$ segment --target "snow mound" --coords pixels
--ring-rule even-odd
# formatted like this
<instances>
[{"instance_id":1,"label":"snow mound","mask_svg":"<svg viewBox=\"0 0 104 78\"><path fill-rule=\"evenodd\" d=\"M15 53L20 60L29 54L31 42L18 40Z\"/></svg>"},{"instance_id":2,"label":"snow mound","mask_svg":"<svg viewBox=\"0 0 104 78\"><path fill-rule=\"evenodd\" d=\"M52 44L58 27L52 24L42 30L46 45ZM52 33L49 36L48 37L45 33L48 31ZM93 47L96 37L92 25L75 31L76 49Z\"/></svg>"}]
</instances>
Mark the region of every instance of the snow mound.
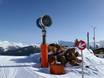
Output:
<instances>
[{"instance_id":1,"label":"snow mound","mask_svg":"<svg viewBox=\"0 0 104 78\"><path fill-rule=\"evenodd\" d=\"M40 63L40 53L34 53L36 54L31 54L28 58L32 60L32 61L36 63Z\"/></svg>"},{"instance_id":2,"label":"snow mound","mask_svg":"<svg viewBox=\"0 0 104 78\"><path fill-rule=\"evenodd\" d=\"M103 65L104 63L104 59L99 58L95 56L92 50L90 48L88 51L87 47L84 51L83 49L83 53L84 63L86 65L101 65L99 64ZM32 54L28 57L32 59L30 60L36 60L34 62L40 63L40 53L34 53L36 54ZM79 59L80 57L81 59L81 51L77 48L76 47L76 51L78 51L80 55Z\"/></svg>"},{"instance_id":3,"label":"snow mound","mask_svg":"<svg viewBox=\"0 0 104 78\"><path fill-rule=\"evenodd\" d=\"M100 64L104 64L104 60L95 56L92 50L90 48L89 51L86 47L86 49L82 51L83 53L84 63L87 65L95 65L96 63L96 65ZM78 48L76 48L79 53L81 54L81 52Z\"/></svg>"},{"instance_id":4,"label":"snow mound","mask_svg":"<svg viewBox=\"0 0 104 78\"><path fill-rule=\"evenodd\" d=\"M100 78L98 77L103 78L104 78L104 73L102 72L104 69L104 59L99 58L94 55L93 51L89 49L88 51L87 47L84 51L83 49L84 66L84 74L85 78ZM41 76L45 78L72 78L72 76L75 78L81 78L82 76L82 72L81 65L79 66L72 66L68 64L65 68L66 74L62 75L54 75L50 74L49 69L48 67L47 69L41 68L37 68L35 65L33 69L37 71L34 72ZM39 64L40 62L40 53L35 53L37 54L33 54L30 56L28 57L34 60L34 63ZM81 51L77 48L76 47L76 51L78 51L81 56ZM39 72L37 72L38 69Z\"/></svg>"}]
</instances>

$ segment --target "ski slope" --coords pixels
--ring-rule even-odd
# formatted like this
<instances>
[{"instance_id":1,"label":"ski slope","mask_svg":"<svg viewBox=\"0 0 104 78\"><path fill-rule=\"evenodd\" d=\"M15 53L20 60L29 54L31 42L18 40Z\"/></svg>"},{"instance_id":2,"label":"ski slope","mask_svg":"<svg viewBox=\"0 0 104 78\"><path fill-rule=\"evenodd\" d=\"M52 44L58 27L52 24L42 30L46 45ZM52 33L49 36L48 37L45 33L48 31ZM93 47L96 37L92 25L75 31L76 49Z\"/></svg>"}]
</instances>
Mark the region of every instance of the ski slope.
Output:
<instances>
[{"instance_id":1,"label":"ski slope","mask_svg":"<svg viewBox=\"0 0 104 78\"><path fill-rule=\"evenodd\" d=\"M33 64L31 60L26 57L21 57L20 55L20 57L6 56L0 56L0 78L37 78L41 77L42 78L41 76L35 73L32 69L32 64Z\"/></svg>"},{"instance_id":2,"label":"ski slope","mask_svg":"<svg viewBox=\"0 0 104 78\"><path fill-rule=\"evenodd\" d=\"M50 72L49 68L41 68L40 65L40 54L38 53L36 54L34 54L30 56L0 56L0 78L73 78L71 77L76 78L80 78L82 77L81 73L82 74L81 66L72 66L68 64L66 65L65 70L66 73L63 75L54 75L50 74L49 70ZM103 69L104 71L104 59L98 58L94 55L92 51L90 50L85 49L83 52L84 58L84 77L87 78L104 78L104 74ZM80 53L81 53L79 49L78 51L77 47L76 50ZM89 67L86 67L87 66Z\"/></svg>"}]
</instances>

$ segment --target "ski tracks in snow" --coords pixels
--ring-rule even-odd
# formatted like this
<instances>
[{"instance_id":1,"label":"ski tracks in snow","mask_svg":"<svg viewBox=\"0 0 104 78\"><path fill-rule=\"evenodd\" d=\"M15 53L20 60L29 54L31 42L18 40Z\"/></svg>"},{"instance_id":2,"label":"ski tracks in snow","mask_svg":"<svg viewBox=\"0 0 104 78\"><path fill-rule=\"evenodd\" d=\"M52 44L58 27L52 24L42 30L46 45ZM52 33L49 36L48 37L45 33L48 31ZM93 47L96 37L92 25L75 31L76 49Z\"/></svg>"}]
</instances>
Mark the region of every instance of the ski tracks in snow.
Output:
<instances>
[{"instance_id":1,"label":"ski tracks in snow","mask_svg":"<svg viewBox=\"0 0 104 78\"><path fill-rule=\"evenodd\" d=\"M15 76L17 72L17 68L7 67L9 68L5 67L6 65L5 64L1 64L0 67L1 65L0 70L0 78L15 78Z\"/></svg>"},{"instance_id":2,"label":"ski tracks in snow","mask_svg":"<svg viewBox=\"0 0 104 78\"><path fill-rule=\"evenodd\" d=\"M41 76L37 73L35 72L31 69L32 65L28 65L24 64L21 65L20 63L20 65L16 64L18 65L14 64L15 65L11 64L13 65L8 64L10 65L4 64L0 64L0 78L46 78L42 76Z\"/></svg>"}]
</instances>

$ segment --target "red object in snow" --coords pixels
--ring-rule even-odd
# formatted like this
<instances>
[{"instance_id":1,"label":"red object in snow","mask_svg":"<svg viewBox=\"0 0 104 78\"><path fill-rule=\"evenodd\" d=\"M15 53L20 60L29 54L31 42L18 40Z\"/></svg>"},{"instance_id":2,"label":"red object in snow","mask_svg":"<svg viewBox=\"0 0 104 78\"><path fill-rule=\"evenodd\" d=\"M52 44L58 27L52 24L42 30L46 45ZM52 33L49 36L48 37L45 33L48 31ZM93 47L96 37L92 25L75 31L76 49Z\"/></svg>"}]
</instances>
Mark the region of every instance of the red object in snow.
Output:
<instances>
[{"instance_id":1,"label":"red object in snow","mask_svg":"<svg viewBox=\"0 0 104 78\"><path fill-rule=\"evenodd\" d=\"M50 64L50 72L51 74L60 75L65 74L64 65L62 64Z\"/></svg>"},{"instance_id":2,"label":"red object in snow","mask_svg":"<svg viewBox=\"0 0 104 78\"><path fill-rule=\"evenodd\" d=\"M78 47L80 50L84 50L86 47L86 43L82 40L81 39L78 43Z\"/></svg>"},{"instance_id":3,"label":"red object in snow","mask_svg":"<svg viewBox=\"0 0 104 78\"><path fill-rule=\"evenodd\" d=\"M42 44L41 47L41 67L47 68L48 66L48 45L46 44Z\"/></svg>"}]
</instances>

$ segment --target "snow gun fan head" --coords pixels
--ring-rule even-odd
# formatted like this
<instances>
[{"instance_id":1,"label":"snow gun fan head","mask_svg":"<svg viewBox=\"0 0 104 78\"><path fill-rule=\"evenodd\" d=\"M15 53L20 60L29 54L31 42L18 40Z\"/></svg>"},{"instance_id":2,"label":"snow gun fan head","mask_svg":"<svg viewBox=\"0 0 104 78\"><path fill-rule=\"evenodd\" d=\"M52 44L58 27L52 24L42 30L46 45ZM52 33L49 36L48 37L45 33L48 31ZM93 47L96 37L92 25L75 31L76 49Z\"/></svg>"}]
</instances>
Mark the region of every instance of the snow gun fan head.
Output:
<instances>
[{"instance_id":1,"label":"snow gun fan head","mask_svg":"<svg viewBox=\"0 0 104 78\"><path fill-rule=\"evenodd\" d=\"M52 20L50 16L49 15L45 15L43 16L38 18L36 21L37 26L41 29L43 29L51 26L52 22Z\"/></svg>"}]
</instances>

